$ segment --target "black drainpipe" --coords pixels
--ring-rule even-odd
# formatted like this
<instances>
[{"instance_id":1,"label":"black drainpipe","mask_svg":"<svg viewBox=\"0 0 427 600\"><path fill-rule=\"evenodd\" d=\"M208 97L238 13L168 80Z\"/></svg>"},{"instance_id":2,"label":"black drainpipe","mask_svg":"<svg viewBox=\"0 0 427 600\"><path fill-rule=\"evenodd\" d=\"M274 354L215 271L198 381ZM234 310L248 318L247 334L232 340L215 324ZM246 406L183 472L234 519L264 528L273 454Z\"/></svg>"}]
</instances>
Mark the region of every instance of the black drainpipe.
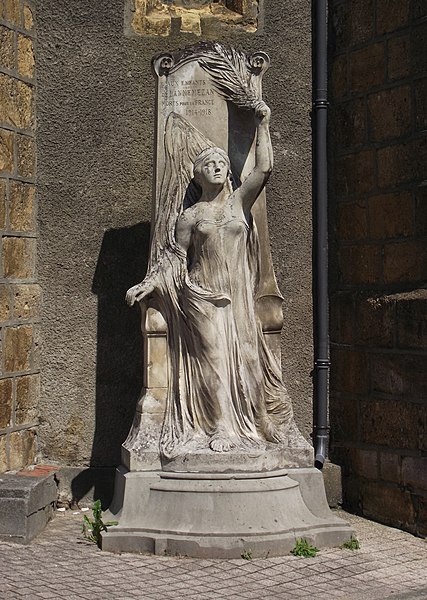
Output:
<instances>
[{"instance_id":1,"label":"black drainpipe","mask_svg":"<svg viewBox=\"0 0 427 600\"><path fill-rule=\"evenodd\" d=\"M327 0L312 0L312 20L313 86L312 143L313 160L312 167L313 189L313 279L314 327L314 358L313 381L314 386L313 411L313 432L315 455L315 466L321 470L326 459L329 439L328 408L329 352L328 270L328 218L327 175L327 111L328 107L327 96Z\"/></svg>"}]
</instances>

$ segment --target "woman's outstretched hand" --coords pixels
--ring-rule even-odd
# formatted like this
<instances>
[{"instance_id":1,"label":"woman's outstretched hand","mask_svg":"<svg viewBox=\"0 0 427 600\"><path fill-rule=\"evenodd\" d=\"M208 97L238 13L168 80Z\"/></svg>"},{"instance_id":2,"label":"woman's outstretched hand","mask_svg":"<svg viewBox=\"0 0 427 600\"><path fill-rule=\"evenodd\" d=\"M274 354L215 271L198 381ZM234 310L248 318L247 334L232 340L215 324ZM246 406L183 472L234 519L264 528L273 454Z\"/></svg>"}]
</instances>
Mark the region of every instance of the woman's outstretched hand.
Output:
<instances>
[{"instance_id":1,"label":"woman's outstretched hand","mask_svg":"<svg viewBox=\"0 0 427 600\"><path fill-rule=\"evenodd\" d=\"M262 100L261 100L254 106L255 116L258 122L264 121L263 122L269 123L270 119L271 111L267 104Z\"/></svg>"},{"instance_id":2,"label":"woman's outstretched hand","mask_svg":"<svg viewBox=\"0 0 427 600\"><path fill-rule=\"evenodd\" d=\"M136 301L140 302L154 292L155 286L153 282L147 279L142 282L132 287L127 291L126 296L126 301L129 306L133 306Z\"/></svg>"}]
</instances>

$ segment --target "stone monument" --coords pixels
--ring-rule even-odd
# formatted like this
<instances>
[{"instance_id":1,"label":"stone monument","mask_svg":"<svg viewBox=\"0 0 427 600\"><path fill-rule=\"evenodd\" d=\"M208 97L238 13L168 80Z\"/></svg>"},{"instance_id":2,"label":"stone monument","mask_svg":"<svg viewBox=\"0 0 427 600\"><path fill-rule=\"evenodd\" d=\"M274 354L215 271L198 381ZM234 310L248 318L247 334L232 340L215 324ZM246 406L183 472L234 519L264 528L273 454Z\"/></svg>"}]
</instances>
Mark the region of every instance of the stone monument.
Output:
<instances>
[{"instance_id":1,"label":"stone monument","mask_svg":"<svg viewBox=\"0 0 427 600\"><path fill-rule=\"evenodd\" d=\"M248 55L221 44L203 42L179 52L155 57L153 66L157 81L157 140L150 262L145 279L127 292L127 302L141 305L145 364L144 385L130 433L122 448L122 465L117 469L115 495L109 512L120 524L102 535L102 548L113 551L142 551L212 557L237 557L249 549L253 556L280 555L291 550L297 538L305 537L320 546L340 544L352 534L348 525L331 513L326 502L322 476L313 466L313 449L301 435L293 419L292 405L282 378L280 362L281 298L272 267L266 215L265 186L274 163L269 131L270 109L262 99L262 78L270 62L263 51Z\"/></svg>"}]
</instances>

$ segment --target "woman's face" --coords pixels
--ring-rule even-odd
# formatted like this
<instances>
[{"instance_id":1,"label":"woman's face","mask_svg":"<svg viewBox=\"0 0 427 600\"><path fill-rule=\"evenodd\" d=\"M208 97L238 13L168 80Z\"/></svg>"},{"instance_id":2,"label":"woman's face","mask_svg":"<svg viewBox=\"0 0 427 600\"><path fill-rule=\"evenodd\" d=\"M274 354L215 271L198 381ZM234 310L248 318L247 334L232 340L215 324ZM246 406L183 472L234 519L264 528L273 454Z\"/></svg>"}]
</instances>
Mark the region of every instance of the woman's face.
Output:
<instances>
[{"instance_id":1,"label":"woman's face","mask_svg":"<svg viewBox=\"0 0 427 600\"><path fill-rule=\"evenodd\" d=\"M228 165L224 157L219 154L214 152L205 159L200 170L201 181L202 187L204 182L211 184L224 184L227 178L228 172Z\"/></svg>"}]
</instances>

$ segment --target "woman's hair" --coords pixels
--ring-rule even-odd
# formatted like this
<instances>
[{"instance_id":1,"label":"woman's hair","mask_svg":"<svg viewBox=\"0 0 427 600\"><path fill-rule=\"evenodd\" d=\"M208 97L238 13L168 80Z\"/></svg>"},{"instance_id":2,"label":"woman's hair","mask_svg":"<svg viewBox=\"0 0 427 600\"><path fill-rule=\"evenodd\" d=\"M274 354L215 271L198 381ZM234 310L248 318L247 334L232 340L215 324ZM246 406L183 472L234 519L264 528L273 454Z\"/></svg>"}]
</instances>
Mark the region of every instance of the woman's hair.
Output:
<instances>
[{"instance_id":1,"label":"woman's hair","mask_svg":"<svg viewBox=\"0 0 427 600\"><path fill-rule=\"evenodd\" d=\"M208 147L197 155L195 159L193 164L193 168L194 176L197 180L198 176L201 172L202 166L205 161L209 156L211 154L218 154L223 157L227 165L228 170L230 174L230 160L228 156L224 150L218 147Z\"/></svg>"}]
</instances>

